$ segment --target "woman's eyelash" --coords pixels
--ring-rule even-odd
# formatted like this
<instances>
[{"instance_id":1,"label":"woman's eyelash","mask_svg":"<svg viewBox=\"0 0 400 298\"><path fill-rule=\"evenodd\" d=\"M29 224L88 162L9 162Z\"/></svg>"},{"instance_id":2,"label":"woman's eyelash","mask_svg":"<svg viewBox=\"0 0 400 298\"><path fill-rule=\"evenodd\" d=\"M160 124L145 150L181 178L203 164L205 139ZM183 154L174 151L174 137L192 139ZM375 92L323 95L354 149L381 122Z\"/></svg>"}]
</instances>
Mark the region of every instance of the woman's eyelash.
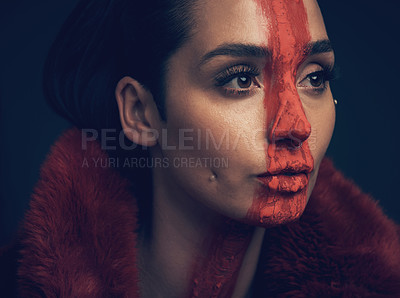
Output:
<instances>
[{"instance_id":1,"label":"woman's eyelash","mask_svg":"<svg viewBox=\"0 0 400 298\"><path fill-rule=\"evenodd\" d=\"M248 65L236 65L226 69L220 73L215 77L216 86L222 86L228 83L233 79L241 75L247 75L253 77L260 75L260 70L256 67Z\"/></svg>"},{"instance_id":2,"label":"woman's eyelash","mask_svg":"<svg viewBox=\"0 0 400 298\"><path fill-rule=\"evenodd\" d=\"M324 82L331 81L337 79L338 75L337 67L333 65L324 65L323 67L322 65L322 70L312 72L307 75L306 78L311 76L314 74L321 74L324 80Z\"/></svg>"},{"instance_id":3,"label":"woman's eyelash","mask_svg":"<svg viewBox=\"0 0 400 298\"><path fill-rule=\"evenodd\" d=\"M236 65L226 69L220 73L215 77L216 85L218 86L222 86L226 84L236 77L240 75L247 75L256 77L260 75L260 71L257 67L246 65ZM324 65L321 70L313 72L307 75L307 77L313 74L322 74L325 81L330 81L334 80L338 78L338 67L331 65Z\"/></svg>"},{"instance_id":4,"label":"woman's eyelash","mask_svg":"<svg viewBox=\"0 0 400 298\"><path fill-rule=\"evenodd\" d=\"M260 70L256 67L244 64L239 65L235 65L228 68L217 74L214 79L216 87L221 87L227 84L237 77L243 76L256 77L260 75ZM304 79L300 83L308 79L310 80L313 76L318 76L322 79L321 86L307 86L312 88L314 92L318 93L322 93L327 87L327 82L337 79L338 75L338 71L336 66L327 64L328 65L321 65L322 69L317 71L312 72L306 75ZM244 93L248 92L248 89L238 90L233 90L233 89L228 92L236 93L240 92Z\"/></svg>"},{"instance_id":5,"label":"woman's eyelash","mask_svg":"<svg viewBox=\"0 0 400 298\"><path fill-rule=\"evenodd\" d=\"M330 66L325 65L324 67L323 65L322 73L325 80L326 81L331 81L337 79L338 75L338 71L336 66L334 65L328 65Z\"/></svg>"},{"instance_id":6,"label":"woman's eyelash","mask_svg":"<svg viewBox=\"0 0 400 298\"><path fill-rule=\"evenodd\" d=\"M337 78L337 68L333 65L323 65L321 70L319 70L312 72L308 74L299 82L299 86L302 87L309 89L311 93L312 92L318 95L322 94L327 88L328 87L327 82L331 81ZM308 83L312 85L311 86L307 86L302 83L306 81L308 81Z\"/></svg>"}]
</instances>

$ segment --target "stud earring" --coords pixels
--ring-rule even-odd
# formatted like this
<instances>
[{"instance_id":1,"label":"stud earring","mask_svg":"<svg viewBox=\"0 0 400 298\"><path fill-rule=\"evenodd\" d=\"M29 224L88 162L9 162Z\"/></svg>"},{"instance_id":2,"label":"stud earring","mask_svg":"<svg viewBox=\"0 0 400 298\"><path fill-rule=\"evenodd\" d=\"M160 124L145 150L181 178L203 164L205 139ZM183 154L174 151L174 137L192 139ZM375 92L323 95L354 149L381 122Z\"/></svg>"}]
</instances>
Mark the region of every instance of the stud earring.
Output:
<instances>
[{"instance_id":1,"label":"stud earring","mask_svg":"<svg viewBox=\"0 0 400 298\"><path fill-rule=\"evenodd\" d=\"M339 102L335 99L333 100L335 105L339 104L337 103Z\"/></svg>"},{"instance_id":2,"label":"stud earring","mask_svg":"<svg viewBox=\"0 0 400 298\"><path fill-rule=\"evenodd\" d=\"M216 176L215 175L211 175L209 178L210 179L208 180L212 182L216 180Z\"/></svg>"}]
</instances>

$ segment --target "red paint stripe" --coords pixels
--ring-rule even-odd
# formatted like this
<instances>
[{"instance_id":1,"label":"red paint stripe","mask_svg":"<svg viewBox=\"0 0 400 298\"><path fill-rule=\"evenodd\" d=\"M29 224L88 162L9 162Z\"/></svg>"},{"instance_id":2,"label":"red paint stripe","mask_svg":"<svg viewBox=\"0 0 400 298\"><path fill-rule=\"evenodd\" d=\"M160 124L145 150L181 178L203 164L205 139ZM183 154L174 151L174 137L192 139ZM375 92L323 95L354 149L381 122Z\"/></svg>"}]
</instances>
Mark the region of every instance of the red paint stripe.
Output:
<instances>
[{"instance_id":1,"label":"red paint stripe","mask_svg":"<svg viewBox=\"0 0 400 298\"><path fill-rule=\"evenodd\" d=\"M295 170L304 167L313 169L313 159L308 144L307 139L311 132L311 126L306 117L296 87L296 70L305 58L304 50L310 41L311 37L308 28L307 12L302 1L298 0L259 0L259 4L269 23L267 45L272 53L271 62L266 65L264 72L264 79L265 92L264 105L266 112L266 130L268 134L268 146L266 147L267 171L276 172L288 167ZM246 217L248 222L256 222L265 226L280 224L297 219L303 212L307 202L307 189L291 194L270 189L266 185L262 185L259 190L255 193L253 203ZM297 179L292 179L294 185L287 185L287 179L270 179L275 183L273 189L299 189L304 181ZM302 146L295 151L288 148L289 139L295 145L302 141ZM309 178L307 174L307 185ZM282 139L286 141L278 141Z\"/></svg>"},{"instance_id":2,"label":"red paint stripe","mask_svg":"<svg viewBox=\"0 0 400 298\"><path fill-rule=\"evenodd\" d=\"M306 118L296 87L296 70L304 58L303 49L309 42L311 38L308 30L307 15L303 2L298 0L258 0L264 15L270 23L268 30L270 36L266 38L273 55L271 62L265 69L265 96L264 105L266 113L269 145L266 150L268 164L267 169L275 171L290 165L295 169L305 165L311 169L313 168L313 160L306 140L310 134L311 128ZM198 259L195 265L187 297L231 297L234 289L242 262L251 239L252 231L251 227L229 220L224 230L213 233L205 247L206 254ZM259 224L268 226L283 223L298 218L304 210L307 200L307 187L293 195L286 192L272 191L265 186L260 187L255 194L253 203L245 220L252 224ZM304 142L300 149L292 151L272 143L275 138L289 138L294 136ZM274 178L274 182L282 185L275 185L275 189L296 189L297 185L284 185ZM295 183L305 183L297 179L284 179L286 184L289 180Z\"/></svg>"}]
</instances>

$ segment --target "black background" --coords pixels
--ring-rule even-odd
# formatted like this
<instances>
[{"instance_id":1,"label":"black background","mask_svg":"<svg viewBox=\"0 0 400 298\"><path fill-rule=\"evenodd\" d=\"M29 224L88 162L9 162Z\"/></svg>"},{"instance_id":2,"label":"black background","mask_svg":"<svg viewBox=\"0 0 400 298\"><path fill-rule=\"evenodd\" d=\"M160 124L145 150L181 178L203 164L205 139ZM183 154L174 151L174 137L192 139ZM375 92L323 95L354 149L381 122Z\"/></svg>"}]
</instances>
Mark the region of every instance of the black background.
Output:
<instances>
[{"instance_id":1,"label":"black background","mask_svg":"<svg viewBox=\"0 0 400 298\"><path fill-rule=\"evenodd\" d=\"M333 94L338 101L336 126L334 135L327 155L333 159L337 167L354 180L365 192L369 193L378 200L388 216L400 223L400 207L398 186L400 187L398 138L399 134L399 88L400 84L399 19L396 1L387 0L379 1L343 1L321 0L320 4L330 38L335 48L337 64L340 68L340 78L333 83ZM41 75L43 63L50 45L63 21L78 0L46 1L6 1L2 0L0 7L0 152L1 159L0 186L0 245L10 240L15 233L28 205L30 194L38 176L40 167L51 145L68 124L52 112L45 104L41 88Z\"/></svg>"}]
</instances>

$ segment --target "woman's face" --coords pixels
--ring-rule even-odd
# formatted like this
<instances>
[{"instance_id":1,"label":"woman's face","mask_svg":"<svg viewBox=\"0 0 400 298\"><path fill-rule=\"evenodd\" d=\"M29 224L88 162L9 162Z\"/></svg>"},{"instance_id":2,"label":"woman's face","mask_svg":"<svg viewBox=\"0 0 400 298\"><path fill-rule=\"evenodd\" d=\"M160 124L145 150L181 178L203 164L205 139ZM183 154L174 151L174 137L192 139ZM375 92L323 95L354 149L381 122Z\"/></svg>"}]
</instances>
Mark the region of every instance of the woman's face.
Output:
<instances>
[{"instance_id":1,"label":"woman's face","mask_svg":"<svg viewBox=\"0 0 400 298\"><path fill-rule=\"evenodd\" d=\"M170 168L163 169L167 186L177 190L195 202L226 216L252 224L265 226L279 224L296 219L302 214L315 183L319 166L330 141L335 121L335 110L328 80L334 59L319 8L315 0L294 1L290 0L198 0L199 5L195 13L196 23L192 36L169 60L166 78L166 122L161 122L158 128L163 136L154 154L169 159Z\"/></svg>"}]
</instances>

